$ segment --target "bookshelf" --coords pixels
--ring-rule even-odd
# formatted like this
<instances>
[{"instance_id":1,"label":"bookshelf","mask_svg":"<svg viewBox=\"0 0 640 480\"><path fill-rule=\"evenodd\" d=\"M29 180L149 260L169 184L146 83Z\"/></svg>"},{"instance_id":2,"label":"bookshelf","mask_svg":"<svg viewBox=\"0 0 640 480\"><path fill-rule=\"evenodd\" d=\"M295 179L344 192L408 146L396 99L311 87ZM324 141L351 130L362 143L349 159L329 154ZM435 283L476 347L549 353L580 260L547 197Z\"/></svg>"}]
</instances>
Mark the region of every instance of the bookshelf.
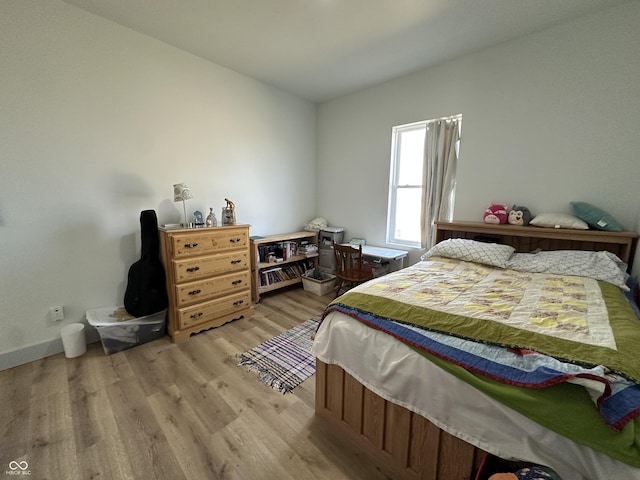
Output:
<instances>
[{"instance_id":1,"label":"bookshelf","mask_svg":"<svg viewBox=\"0 0 640 480\"><path fill-rule=\"evenodd\" d=\"M301 275L307 270L318 267L317 233L304 231L285 234L280 234L261 237L252 237L250 241L251 247L252 298L255 303L259 302L260 296L265 293L302 282Z\"/></svg>"}]
</instances>

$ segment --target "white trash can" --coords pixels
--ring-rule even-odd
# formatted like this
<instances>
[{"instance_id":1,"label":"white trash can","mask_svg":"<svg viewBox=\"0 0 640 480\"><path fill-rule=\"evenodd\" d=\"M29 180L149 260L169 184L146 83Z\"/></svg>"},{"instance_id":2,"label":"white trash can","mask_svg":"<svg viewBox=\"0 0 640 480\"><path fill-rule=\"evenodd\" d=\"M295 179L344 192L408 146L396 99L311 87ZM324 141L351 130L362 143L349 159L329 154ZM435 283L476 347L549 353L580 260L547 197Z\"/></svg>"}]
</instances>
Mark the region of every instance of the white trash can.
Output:
<instances>
[{"instance_id":1,"label":"white trash can","mask_svg":"<svg viewBox=\"0 0 640 480\"><path fill-rule=\"evenodd\" d=\"M80 356L86 352L86 342L84 328L86 327L81 323L73 323L63 327L61 330L61 336L66 359L67 358L72 358Z\"/></svg>"}]
</instances>

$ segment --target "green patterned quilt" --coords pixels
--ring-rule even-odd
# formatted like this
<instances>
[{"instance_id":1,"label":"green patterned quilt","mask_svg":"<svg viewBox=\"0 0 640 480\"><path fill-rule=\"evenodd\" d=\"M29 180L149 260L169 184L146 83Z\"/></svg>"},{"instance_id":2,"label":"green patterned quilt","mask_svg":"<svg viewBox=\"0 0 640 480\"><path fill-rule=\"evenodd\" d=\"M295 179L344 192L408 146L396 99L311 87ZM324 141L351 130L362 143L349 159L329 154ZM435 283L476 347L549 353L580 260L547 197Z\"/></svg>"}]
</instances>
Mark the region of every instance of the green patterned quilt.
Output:
<instances>
[{"instance_id":1,"label":"green patterned quilt","mask_svg":"<svg viewBox=\"0 0 640 480\"><path fill-rule=\"evenodd\" d=\"M640 410L640 362L636 353L640 342L640 323L619 288L606 282L581 277L525 273L439 257L433 257L411 267L371 281L350 290L327 307L327 312L335 310L394 336L449 372L550 429L636 467L640 467L640 422L637 417ZM567 380L594 380L602 389L594 409L593 392ZM531 388L519 379L530 374L534 382L541 378L540 384ZM486 359L490 365L484 372L479 364ZM514 367L508 363L510 356L517 361Z\"/></svg>"}]
</instances>

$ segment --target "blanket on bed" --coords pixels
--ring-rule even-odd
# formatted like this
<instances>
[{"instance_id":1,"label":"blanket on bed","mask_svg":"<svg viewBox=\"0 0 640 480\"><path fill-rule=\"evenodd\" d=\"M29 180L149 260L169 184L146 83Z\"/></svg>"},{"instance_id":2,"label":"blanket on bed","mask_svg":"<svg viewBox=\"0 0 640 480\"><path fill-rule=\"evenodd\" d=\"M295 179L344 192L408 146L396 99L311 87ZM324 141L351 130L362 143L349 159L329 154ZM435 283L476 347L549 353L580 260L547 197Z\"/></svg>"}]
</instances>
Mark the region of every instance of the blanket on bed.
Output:
<instances>
[{"instance_id":1,"label":"blanket on bed","mask_svg":"<svg viewBox=\"0 0 640 480\"><path fill-rule=\"evenodd\" d=\"M596 403L600 416L616 431L640 414L640 362L636 361L635 349L640 343L640 325L619 289L607 283L581 277L526 273L488 267L469 262L443 258L431 258L412 267L364 284L346 293L327 308L327 312L336 310L351 316L368 325L386 332L417 349L504 383L533 388L545 387L563 382L577 383L585 386Z\"/></svg>"}]
</instances>

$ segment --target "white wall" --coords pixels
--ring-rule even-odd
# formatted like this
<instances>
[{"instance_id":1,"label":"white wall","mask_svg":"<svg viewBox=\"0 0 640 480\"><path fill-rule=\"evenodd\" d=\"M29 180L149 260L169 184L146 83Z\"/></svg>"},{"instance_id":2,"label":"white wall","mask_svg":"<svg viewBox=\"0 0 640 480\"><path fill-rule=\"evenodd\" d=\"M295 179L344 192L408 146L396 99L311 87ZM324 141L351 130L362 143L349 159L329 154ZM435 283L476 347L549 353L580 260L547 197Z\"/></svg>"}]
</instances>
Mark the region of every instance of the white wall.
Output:
<instances>
[{"instance_id":1,"label":"white wall","mask_svg":"<svg viewBox=\"0 0 640 480\"><path fill-rule=\"evenodd\" d=\"M326 216L332 225L347 227L347 237L366 237L370 244L384 245L385 235L391 128L396 125L461 113L463 117L461 151L454 218L458 220L480 220L488 203L494 201L528 206L534 212L569 212L569 202L575 200L588 201L608 211L628 229L637 230L639 226L640 136L635 132L640 124L640 22L640 3L635 2L598 14L589 16L349 95L321 104L318 113L318 214ZM419 252L412 251L411 264L417 260Z\"/></svg>"},{"instance_id":2,"label":"white wall","mask_svg":"<svg viewBox=\"0 0 640 480\"><path fill-rule=\"evenodd\" d=\"M140 257L140 210L155 209L160 223L180 222L183 205L173 203L172 184L183 180L190 186L195 198L187 202L189 213L198 208L206 215L212 206L218 218L226 196L235 202L238 222L252 224L251 234L266 234L297 230L315 214L315 155L316 107L312 104L56 0L4 0L0 5L0 299L0 368L60 350L59 329L66 323L83 321L86 309L122 303L129 266ZM45 316L51 305L64 305L67 320L60 324L48 323Z\"/></svg>"}]
</instances>

